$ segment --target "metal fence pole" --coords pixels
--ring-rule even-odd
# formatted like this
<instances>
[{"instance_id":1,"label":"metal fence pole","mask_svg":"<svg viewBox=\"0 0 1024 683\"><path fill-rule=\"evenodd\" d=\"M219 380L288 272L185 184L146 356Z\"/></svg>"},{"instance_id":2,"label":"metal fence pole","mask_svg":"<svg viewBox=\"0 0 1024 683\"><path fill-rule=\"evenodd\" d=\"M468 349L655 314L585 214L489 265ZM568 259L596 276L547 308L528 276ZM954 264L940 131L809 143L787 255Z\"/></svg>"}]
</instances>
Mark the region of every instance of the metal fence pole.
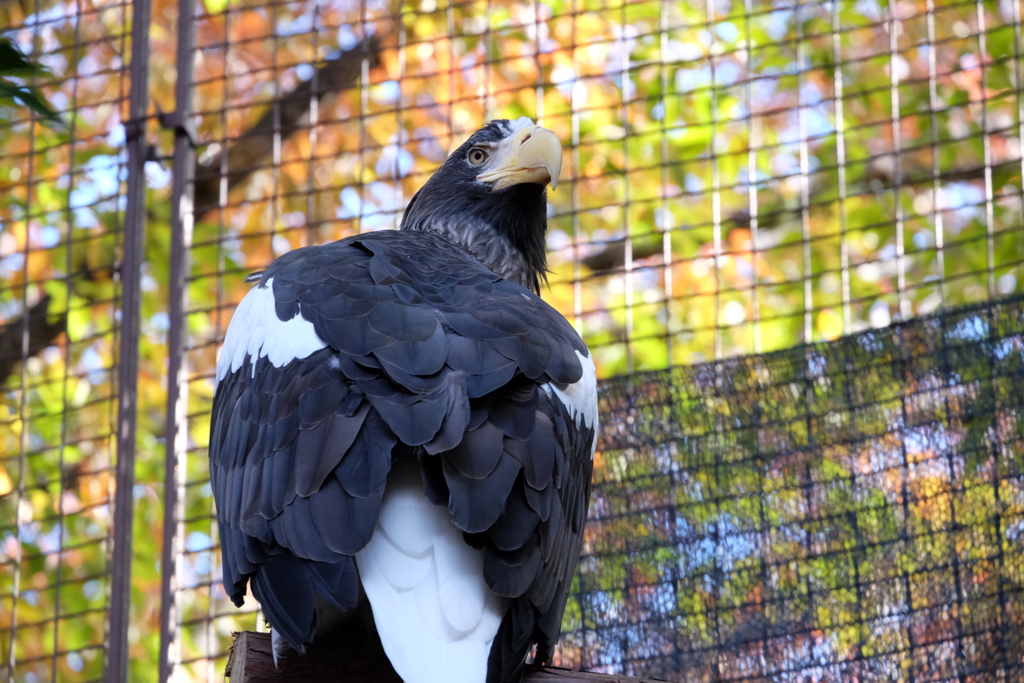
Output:
<instances>
[{"instance_id":1,"label":"metal fence pole","mask_svg":"<svg viewBox=\"0 0 1024 683\"><path fill-rule=\"evenodd\" d=\"M117 683L128 680L128 634L130 614L134 471L137 412L137 377L138 373L141 290L141 267L144 257L145 195L146 186L144 168L147 155L146 128L148 107L149 36L151 19L151 0L133 0L131 83L128 119L125 123L127 162L127 201L124 224L123 254L119 267L122 288L118 374L116 493L114 511L114 536L108 654L105 675L107 683Z\"/></svg>"},{"instance_id":2,"label":"metal fence pole","mask_svg":"<svg viewBox=\"0 0 1024 683\"><path fill-rule=\"evenodd\" d=\"M168 343L168 388L165 432L166 436L164 532L162 566L161 640L159 670L160 682L168 681L180 658L177 640L177 578L182 556L179 546L183 534L184 484L186 479L187 427L186 411L188 398L186 314L187 304L187 279L194 218L195 135L193 125L193 74L195 47L195 0L179 0L176 108L170 123L175 131L171 225L171 262L168 310L169 320Z\"/></svg>"}]
</instances>

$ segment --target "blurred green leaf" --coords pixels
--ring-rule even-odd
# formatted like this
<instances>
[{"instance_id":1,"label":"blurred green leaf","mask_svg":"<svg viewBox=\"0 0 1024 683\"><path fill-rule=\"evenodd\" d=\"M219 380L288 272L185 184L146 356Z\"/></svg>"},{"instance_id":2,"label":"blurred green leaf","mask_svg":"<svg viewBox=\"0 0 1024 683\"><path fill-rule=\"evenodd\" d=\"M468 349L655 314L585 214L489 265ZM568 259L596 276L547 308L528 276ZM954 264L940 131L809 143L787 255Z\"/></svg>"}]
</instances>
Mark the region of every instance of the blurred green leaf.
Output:
<instances>
[{"instance_id":1,"label":"blurred green leaf","mask_svg":"<svg viewBox=\"0 0 1024 683\"><path fill-rule=\"evenodd\" d=\"M0 100L12 100L30 109L41 117L42 121L58 129L64 128L66 124L56 111L52 108L38 89L30 85L17 84L6 77L23 78L50 74L47 69L31 61L19 51L10 38L3 36L0 40Z\"/></svg>"},{"instance_id":2,"label":"blurred green leaf","mask_svg":"<svg viewBox=\"0 0 1024 683\"><path fill-rule=\"evenodd\" d=\"M32 62L15 46L11 38L7 37L0 37L0 76L20 76L45 75L49 73L46 68Z\"/></svg>"}]
</instances>

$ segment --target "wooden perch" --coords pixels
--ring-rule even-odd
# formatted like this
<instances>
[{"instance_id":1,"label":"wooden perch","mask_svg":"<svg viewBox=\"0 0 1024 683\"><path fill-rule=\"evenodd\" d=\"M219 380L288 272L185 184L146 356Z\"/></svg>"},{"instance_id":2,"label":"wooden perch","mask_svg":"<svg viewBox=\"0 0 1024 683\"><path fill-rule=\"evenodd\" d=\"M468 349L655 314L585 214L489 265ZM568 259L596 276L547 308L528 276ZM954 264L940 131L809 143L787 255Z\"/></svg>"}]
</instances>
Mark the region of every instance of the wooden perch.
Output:
<instances>
[{"instance_id":1,"label":"wooden perch","mask_svg":"<svg viewBox=\"0 0 1024 683\"><path fill-rule=\"evenodd\" d=\"M367 60L371 69L379 64L380 40L375 36L370 36L337 57L323 63L317 70L315 76L279 98L269 107L255 125L232 142L227 150L227 181L229 191L244 182L273 153L275 125L275 108L278 113L276 124L282 140L308 126L312 97L322 97L353 85L361 75L363 60ZM194 199L196 218L217 207L219 202L221 169L225 152L223 151L203 165L196 163Z\"/></svg>"},{"instance_id":2,"label":"wooden perch","mask_svg":"<svg viewBox=\"0 0 1024 683\"><path fill-rule=\"evenodd\" d=\"M297 683L402 683L388 662L378 641L364 641L329 649L312 650L305 656L282 659L279 669L275 668L271 650L271 639L268 633L244 632L235 634L235 640L230 652L225 674L234 683L279 683L287 680ZM631 677L574 671L558 668L547 667L527 670L524 683L651 683L644 680Z\"/></svg>"}]
</instances>

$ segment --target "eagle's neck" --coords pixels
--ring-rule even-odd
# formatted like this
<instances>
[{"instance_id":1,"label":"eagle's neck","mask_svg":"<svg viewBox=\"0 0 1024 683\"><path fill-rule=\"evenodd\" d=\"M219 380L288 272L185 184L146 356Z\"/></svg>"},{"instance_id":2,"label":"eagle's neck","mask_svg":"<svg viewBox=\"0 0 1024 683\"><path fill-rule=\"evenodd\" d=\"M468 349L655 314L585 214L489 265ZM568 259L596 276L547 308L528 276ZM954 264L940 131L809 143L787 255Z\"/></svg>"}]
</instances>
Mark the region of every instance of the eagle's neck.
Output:
<instances>
[{"instance_id":1,"label":"eagle's neck","mask_svg":"<svg viewBox=\"0 0 1024 683\"><path fill-rule=\"evenodd\" d=\"M400 229L431 232L465 249L487 267L502 277L538 293L547 273L546 250L546 195L544 186L526 184L515 186L504 192L492 195L489 189L466 182L460 185L447 181L439 173L434 175L412 199L403 217Z\"/></svg>"},{"instance_id":2,"label":"eagle's neck","mask_svg":"<svg viewBox=\"0 0 1024 683\"><path fill-rule=\"evenodd\" d=\"M503 278L521 285L533 291L538 291L541 274L536 269L531 267L523 253L506 237L490 226L484 225L467 225L454 222L435 222L402 226L406 229L426 231L439 235L449 242L465 249L484 265Z\"/></svg>"}]
</instances>

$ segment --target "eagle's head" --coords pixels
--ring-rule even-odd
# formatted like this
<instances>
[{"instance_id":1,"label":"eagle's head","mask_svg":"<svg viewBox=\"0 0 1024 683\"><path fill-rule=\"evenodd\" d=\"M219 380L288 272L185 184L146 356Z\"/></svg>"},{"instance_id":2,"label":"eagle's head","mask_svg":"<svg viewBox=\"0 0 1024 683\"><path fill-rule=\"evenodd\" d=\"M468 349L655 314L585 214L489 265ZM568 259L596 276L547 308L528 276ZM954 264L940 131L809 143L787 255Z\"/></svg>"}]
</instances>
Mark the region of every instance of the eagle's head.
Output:
<instances>
[{"instance_id":1,"label":"eagle's head","mask_svg":"<svg viewBox=\"0 0 1024 683\"><path fill-rule=\"evenodd\" d=\"M477 131L453 153L412 199L404 214L400 229L434 232L463 247L499 275L537 292L546 274L546 184L556 185L561 165L562 149L558 136L524 117L513 121L503 120L491 121Z\"/></svg>"}]
</instances>

